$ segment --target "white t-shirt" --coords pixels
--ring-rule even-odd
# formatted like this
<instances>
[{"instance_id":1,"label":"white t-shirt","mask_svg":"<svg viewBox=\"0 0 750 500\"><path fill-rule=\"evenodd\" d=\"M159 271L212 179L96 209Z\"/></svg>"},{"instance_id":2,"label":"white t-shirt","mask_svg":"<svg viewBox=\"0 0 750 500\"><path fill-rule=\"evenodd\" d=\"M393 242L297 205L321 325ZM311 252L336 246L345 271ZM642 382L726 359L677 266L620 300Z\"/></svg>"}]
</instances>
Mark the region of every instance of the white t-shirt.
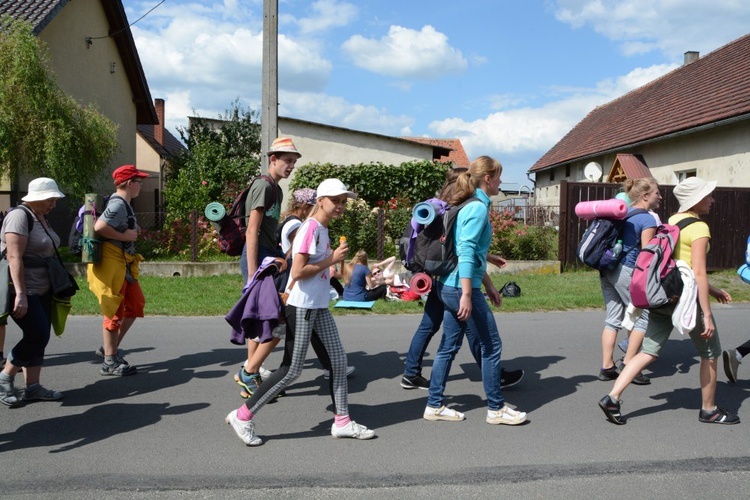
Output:
<instances>
[{"instance_id":1,"label":"white t-shirt","mask_svg":"<svg viewBox=\"0 0 750 500\"><path fill-rule=\"evenodd\" d=\"M293 259L298 258L298 254L308 254L308 263L313 264L321 262L331 255L332 251L327 228L323 226L315 219L309 218L300 226L294 239L292 253ZM321 272L309 278L302 280L298 280L290 291L287 303L296 307L310 309L320 309L328 307L330 299L329 289L330 285L329 267L327 266ZM292 282L291 274L287 285L287 289Z\"/></svg>"}]
</instances>

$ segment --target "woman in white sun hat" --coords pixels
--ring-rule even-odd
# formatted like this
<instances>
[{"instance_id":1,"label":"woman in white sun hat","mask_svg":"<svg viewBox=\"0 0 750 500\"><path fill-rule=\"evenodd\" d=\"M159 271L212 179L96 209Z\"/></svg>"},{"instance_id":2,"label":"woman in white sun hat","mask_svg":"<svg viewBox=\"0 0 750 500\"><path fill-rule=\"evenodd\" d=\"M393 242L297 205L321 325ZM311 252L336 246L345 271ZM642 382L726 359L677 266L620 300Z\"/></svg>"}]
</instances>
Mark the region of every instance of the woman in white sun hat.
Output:
<instances>
[{"instance_id":1,"label":"woman in white sun hat","mask_svg":"<svg viewBox=\"0 0 750 500\"><path fill-rule=\"evenodd\" d=\"M716 186L716 182L693 177L684 180L675 187L674 194L680 204L678 212L669 218L669 224L674 225L691 217L697 219L681 229L673 254L674 260L682 260L694 271L697 287L698 312L695 327L689 334L700 357L700 380L702 404L699 413L699 421L704 423L725 424L738 424L740 420L738 416L716 405L715 400L718 360L722 353L718 332L711 310L709 297L713 297L721 303L731 302L732 298L728 293L709 284L706 269L706 255L709 249L710 233L708 225L699 218L709 213L714 202L711 194ZM611 422L621 425L627 422L622 418L620 396L636 375L648 365L657 359L673 328L672 315L675 305L650 310L649 320L641 352L630 361L616 380L612 391L599 401L599 406Z\"/></svg>"},{"instance_id":2,"label":"woman in white sun hat","mask_svg":"<svg viewBox=\"0 0 750 500\"><path fill-rule=\"evenodd\" d=\"M36 178L28 184L28 194L22 198L23 203L8 213L4 219L0 233L0 252L7 261L12 283L8 291L8 309L12 318L22 330L22 338L11 350L0 375L0 403L13 407L24 401L54 401L63 398L63 393L42 387L39 382L46 347L50 338L51 319L51 288L48 268L44 259L55 255L55 247L60 244L60 238L50 226L45 217L56 205L57 200L66 196L59 190L55 180L48 178ZM25 390L16 392L14 384L14 377L22 368L26 385Z\"/></svg>"}]
</instances>

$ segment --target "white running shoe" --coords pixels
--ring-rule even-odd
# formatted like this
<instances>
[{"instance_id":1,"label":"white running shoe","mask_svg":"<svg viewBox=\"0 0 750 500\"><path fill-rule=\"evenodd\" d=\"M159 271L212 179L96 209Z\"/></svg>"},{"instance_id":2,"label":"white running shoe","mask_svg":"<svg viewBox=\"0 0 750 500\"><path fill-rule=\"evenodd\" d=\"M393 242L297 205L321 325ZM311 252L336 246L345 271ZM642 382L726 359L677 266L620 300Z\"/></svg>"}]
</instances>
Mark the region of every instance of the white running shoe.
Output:
<instances>
[{"instance_id":1,"label":"white running shoe","mask_svg":"<svg viewBox=\"0 0 750 500\"><path fill-rule=\"evenodd\" d=\"M437 408L427 406L424 411L423 418L430 421L461 421L465 419L465 414L444 406Z\"/></svg>"},{"instance_id":2,"label":"white running shoe","mask_svg":"<svg viewBox=\"0 0 750 500\"><path fill-rule=\"evenodd\" d=\"M347 366L347 377L351 376L351 374L355 371L355 367L353 366ZM328 370L324 370L324 377L327 381L330 377L330 373Z\"/></svg>"},{"instance_id":3,"label":"white running shoe","mask_svg":"<svg viewBox=\"0 0 750 500\"><path fill-rule=\"evenodd\" d=\"M239 420L237 416L237 410L234 410L229 413L225 419L225 422L230 425L240 439L248 446L260 446L263 442L261 438L255 434L255 428L253 420L245 421Z\"/></svg>"},{"instance_id":4,"label":"white running shoe","mask_svg":"<svg viewBox=\"0 0 750 500\"><path fill-rule=\"evenodd\" d=\"M527 413L517 411L511 408L507 405L499 410L488 410L486 421L487 423L495 425L501 424L510 425L518 425L522 423L526 420Z\"/></svg>"},{"instance_id":5,"label":"white running shoe","mask_svg":"<svg viewBox=\"0 0 750 500\"><path fill-rule=\"evenodd\" d=\"M331 435L335 438L352 438L362 440L367 440L375 437L375 431L367 428L366 426L359 424L354 421L350 421L346 426L339 427L334 423L331 429Z\"/></svg>"},{"instance_id":6,"label":"white running shoe","mask_svg":"<svg viewBox=\"0 0 750 500\"><path fill-rule=\"evenodd\" d=\"M272 374L273 372L270 370L268 370L262 366L259 369L259 373L261 377L264 381L269 378Z\"/></svg>"}]
</instances>

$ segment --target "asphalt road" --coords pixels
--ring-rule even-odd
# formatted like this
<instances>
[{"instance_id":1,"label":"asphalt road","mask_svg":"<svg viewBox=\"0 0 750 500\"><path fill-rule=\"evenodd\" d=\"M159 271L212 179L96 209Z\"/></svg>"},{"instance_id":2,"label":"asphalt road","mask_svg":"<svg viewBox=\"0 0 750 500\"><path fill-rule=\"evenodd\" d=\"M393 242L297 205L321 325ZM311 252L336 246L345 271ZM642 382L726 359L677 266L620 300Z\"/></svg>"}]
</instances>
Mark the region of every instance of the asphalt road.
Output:
<instances>
[{"instance_id":1,"label":"asphalt road","mask_svg":"<svg viewBox=\"0 0 750 500\"><path fill-rule=\"evenodd\" d=\"M718 403L739 413L744 423L730 427L698 423L700 400L697 357L690 341L674 333L662 357L650 368L651 386L631 386L623 395L627 426L609 424L596 404L612 383L597 381L603 311L498 314L507 368L523 368L527 375L520 384L505 391L506 400L529 414L529 423L520 427L492 426L484 422L486 408L479 372L465 346L454 363L447 389L448 403L468 415L464 423L430 422L421 419L427 391L402 389L399 384L405 353L419 316L339 316L337 323L355 373L349 382L351 416L377 431L378 438L370 441L331 439L332 404L318 363L310 352L304 373L278 402L268 405L256 417L257 432L267 441L262 447L246 448L222 419L242 402L232 377L245 357L245 349L228 343L228 328L222 317L150 317L138 321L123 344L129 361L139 367L139 375L122 378L101 377L93 353L101 341L99 317L71 317L64 337L51 339L41 382L66 394L62 402L35 402L19 408L0 408L0 496L8 498L227 498L371 498L389 494L399 498L508 498L670 498L708 496L747 499L750 485L750 413L745 401L750 395L750 366L740 368L741 382L731 385L719 369ZM733 347L749 337L750 303L714 308L724 347ZM10 322L6 350L19 338L19 330ZM279 349L266 362L271 369L281 361ZM428 367L439 342L437 337L428 351Z\"/></svg>"}]
</instances>

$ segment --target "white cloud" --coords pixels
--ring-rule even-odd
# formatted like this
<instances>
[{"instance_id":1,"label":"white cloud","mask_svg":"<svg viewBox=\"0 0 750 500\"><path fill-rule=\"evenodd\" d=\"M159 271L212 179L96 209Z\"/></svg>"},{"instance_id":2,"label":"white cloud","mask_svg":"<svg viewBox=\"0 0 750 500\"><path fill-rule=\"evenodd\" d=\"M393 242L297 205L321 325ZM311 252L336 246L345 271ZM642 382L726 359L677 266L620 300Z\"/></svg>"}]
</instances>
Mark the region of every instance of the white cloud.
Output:
<instances>
[{"instance_id":1,"label":"white cloud","mask_svg":"<svg viewBox=\"0 0 750 500\"><path fill-rule=\"evenodd\" d=\"M405 115L393 115L386 110L375 106L352 103L342 98L319 93L297 92L282 92L280 98L279 115L292 117L324 124L387 135L410 135L413 118Z\"/></svg>"},{"instance_id":2,"label":"white cloud","mask_svg":"<svg viewBox=\"0 0 750 500\"><path fill-rule=\"evenodd\" d=\"M685 51L695 50L705 54L747 33L747 27L750 23L750 10L745 2L734 0L679 0L556 0L554 6L557 19L578 29L589 24L596 32L620 44L624 54L633 55L659 50L673 60L678 60Z\"/></svg>"},{"instance_id":3,"label":"white cloud","mask_svg":"<svg viewBox=\"0 0 750 500\"><path fill-rule=\"evenodd\" d=\"M540 107L525 106L491 113L487 117L471 121L458 118L450 118L433 122L428 126L439 137L459 137L471 158L481 154L497 154L501 159L505 155L514 155L534 153L538 159L593 109L647 83L673 69L675 65L659 65L648 68L639 68L614 80L601 81L595 88L550 88L549 92L556 94L556 99ZM514 99L510 96L490 96L492 102L499 102L504 107L514 104Z\"/></svg>"},{"instance_id":4,"label":"white cloud","mask_svg":"<svg viewBox=\"0 0 750 500\"><path fill-rule=\"evenodd\" d=\"M319 0L312 3L310 8L313 12L313 16L299 19L297 23L302 34L309 34L327 31L331 28L345 26L349 24L356 19L358 11L357 7L349 2L333 0Z\"/></svg>"},{"instance_id":5,"label":"white cloud","mask_svg":"<svg viewBox=\"0 0 750 500\"><path fill-rule=\"evenodd\" d=\"M467 61L459 50L451 46L446 35L437 31L428 25L417 31L399 26L391 26L387 35L378 40L366 38L360 35L352 36L342 45L342 49L356 65L374 73L404 78L430 80L449 74L456 74L464 72L468 65Z\"/></svg>"}]
</instances>

